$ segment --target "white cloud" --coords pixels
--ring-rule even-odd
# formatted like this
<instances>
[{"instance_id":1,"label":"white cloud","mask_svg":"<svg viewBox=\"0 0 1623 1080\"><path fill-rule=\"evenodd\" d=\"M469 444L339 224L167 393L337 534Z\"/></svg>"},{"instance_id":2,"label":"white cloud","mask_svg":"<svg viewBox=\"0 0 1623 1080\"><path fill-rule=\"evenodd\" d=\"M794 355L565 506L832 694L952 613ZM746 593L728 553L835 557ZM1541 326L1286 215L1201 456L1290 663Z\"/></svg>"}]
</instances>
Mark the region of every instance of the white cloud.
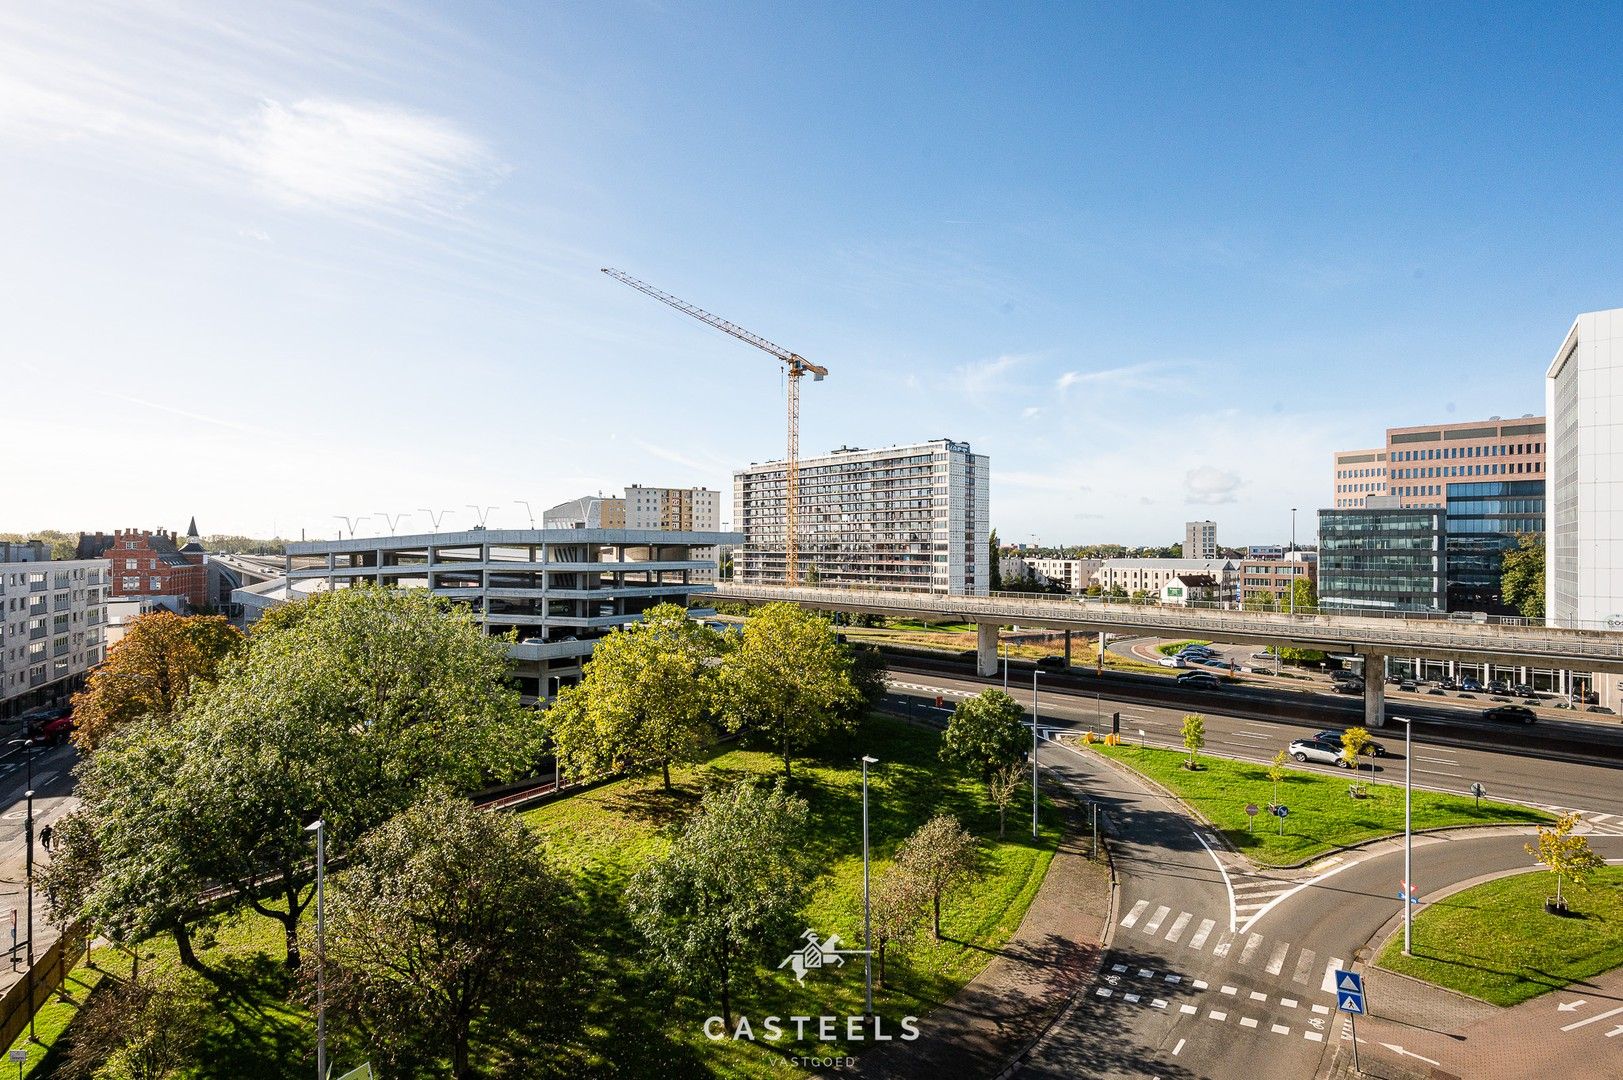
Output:
<instances>
[{"instance_id":1,"label":"white cloud","mask_svg":"<svg viewBox=\"0 0 1623 1080\"><path fill-rule=\"evenodd\" d=\"M1043 411L1041 407L1033 406L1024 408L1021 415L1023 419L1032 419L1038 417Z\"/></svg>"},{"instance_id":2,"label":"white cloud","mask_svg":"<svg viewBox=\"0 0 1623 1080\"><path fill-rule=\"evenodd\" d=\"M1216 505L1237 501L1239 489L1243 482L1237 474L1210 466L1200 466L1186 472L1184 481L1185 501L1189 503Z\"/></svg>"},{"instance_id":3,"label":"white cloud","mask_svg":"<svg viewBox=\"0 0 1623 1080\"><path fill-rule=\"evenodd\" d=\"M990 360L963 365L955 370L952 377L953 384L965 397L978 398L1010 387L1010 373L1025 361L1027 357L1005 354Z\"/></svg>"},{"instance_id":4,"label":"white cloud","mask_svg":"<svg viewBox=\"0 0 1623 1080\"><path fill-rule=\"evenodd\" d=\"M1061 394L1075 386L1137 390L1166 390L1185 385L1190 374L1191 364L1163 361L1150 361L1090 371L1067 371L1059 376L1054 385Z\"/></svg>"}]
</instances>

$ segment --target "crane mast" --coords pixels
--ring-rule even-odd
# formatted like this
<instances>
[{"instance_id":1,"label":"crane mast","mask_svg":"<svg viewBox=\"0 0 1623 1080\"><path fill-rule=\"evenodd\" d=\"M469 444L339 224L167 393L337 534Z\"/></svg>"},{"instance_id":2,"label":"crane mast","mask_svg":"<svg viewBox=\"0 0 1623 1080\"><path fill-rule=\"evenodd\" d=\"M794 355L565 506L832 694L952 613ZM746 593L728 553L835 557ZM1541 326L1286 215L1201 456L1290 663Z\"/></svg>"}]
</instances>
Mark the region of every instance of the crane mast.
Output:
<instances>
[{"instance_id":1,"label":"crane mast","mask_svg":"<svg viewBox=\"0 0 1623 1080\"><path fill-rule=\"evenodd\" d=\"M727 320L713 314L616 269L602 268L601 272L651 297L773 356L785 365L788 379L787 392L787 438L785 495L786 501L786 584L798 584L799 402L799 382L807 373L812 374L814 381L821 381L828 373L825 367L811 363L800 356Z\"/></svg>"}]
</instances>

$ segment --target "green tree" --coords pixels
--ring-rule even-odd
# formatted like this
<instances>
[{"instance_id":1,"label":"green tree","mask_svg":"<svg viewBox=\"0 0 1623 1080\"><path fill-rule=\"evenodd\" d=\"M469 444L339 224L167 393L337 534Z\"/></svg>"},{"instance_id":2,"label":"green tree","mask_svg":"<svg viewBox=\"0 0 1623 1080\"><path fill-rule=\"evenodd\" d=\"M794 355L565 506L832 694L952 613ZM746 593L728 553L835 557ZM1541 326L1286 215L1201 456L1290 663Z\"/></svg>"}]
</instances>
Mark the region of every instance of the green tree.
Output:
<instances>
[{"instance_id":1,"label":"green tree","mask_svg":"<svg viewBox=\"0 0 1623 1080\"><path fill-rule=\"evenodd\" d=\"M132 619L122 638L109 649L104 663L92 671L85 689L73 697L75 725L72 738L82 751L91 751L111 733L130 721L150 717L167 719L175 714L193 691L215 681L226 664L241 653L245 645L244 635L220 616L183 616L163 610Z\"/></svg>"},{"instance_id":2,"label":"green tree","mask_svg":"<svg viewBox=\"0 0 1623 1080\"><path fill-rule=\"evenodd\" d=\"M72 1036L65 1042L65 1062L53 1074L71 1080L117 1077L121 1080L161 1080L182 1074L195 1063L194 1055L207 1022L208 1005L194 979L169 978L163 982L121 980L109 975L90 995L72 1021Z\"/></svg>"},{"instance_id":3,"label":"green tree","mask_svg":"<svg viewBox=\"0 0 1623 1080\"><path fill-rule=\"evenodd\" d=\"M686 985L704 988L717 996L725 1025L731 1029L731 995L734 984L758 962L796 940L798 912L804 900L809 869L802 852L810 818L806 801L787 795L781 779L770 792L746 781L708 794L674 840L668 852L639 871L629 883L624 896L632 922L664 964Z\"/></svg>"},{"instance_id":4,"label":"green tree","mask_svg":"<svg viewBox=\"0 0 1623 1080\"><path fill-rule=\"evenodd\" d=\"M1204 720L1200 714L1188 714L1183 717L1181 731L1183 744L1191 753L1184 767L1195 770L1198 751L1203 748L1205 743Z\"/></svg>"},{"instance_id":5,"label":"green tree","mask_svg":"<svg viewBox=\"0 0 1623 1080\"><path fill-rule=\"evenodd\" d=\"M1564 879L1569 878L1582 885L1593 871L1605 865L1605 860L1594 852L1585 836L1573 834L1573 830L1581 819L1581 814L1575 811L1558 817L1555 826L1538 826L1536 842L1524 845L1526 851L1557 876L1556 907L1562 907L1565 903L1561 889Z\"/></svg>"},{"instance_id":6,"label":"green tree","mask_svg":"<svg viewBox=\"0 0 1623 1080\"><path fill-rule=\"evenodd\" d=\"M1277 805L1279 801L1279 785L1287 774L1286 762L1288 758L1288 751L1281 749L1273 758L1267 771L1267 775L1273 785L1273 804Z\"/></svg>"},{"instance_id":7,"label":"green tree","mask_svg":"<svg viewBox=\"0 0 1623 1080\"><path fill-rule=\"evenodd\" d=\"M1014 762L997 769L988 776L986 781L990 800L997 809L999 816L999 840L1004 839L1006 813L1024 780L1025 771L1020 763Z\"/></svg>"},{"instance_id":8,"label":"green tree","mask_svg":"<svg viewBox=\"0 0 1623 1080\"><path fill-rule=\"evenodd\" d=\"M1297 614L1308 613L1315 613L1318 609L1316 588L1311 579L1305 576L1299 576L1294 579L1291 586L1294 599L1294 608Z\"/></svg>"},{"instance_id":9,"label":"green tree","mask_svg":"<svg viewBox=\"0 0 1623 1080\"><path fill-rule=\"evenodd\" d=\"M989 548L990 583L989 587L991 591L995 592L1003 590L1003 585L1000 564L1000 544L997 532L995 528L990 531Z\"/></svg>"},{"instance_id":10,"label":"green tree","mask_svg":"<svg viewBox=\"0 0 1623 1080\"><path fill-rule=\"evenodd\" d=\"M670 765L701 760L714 741L716 730L710 718L715 704L713 661L721 653L720 637L676 604L662 604L645 611L640 621L610 633L596 644L583 680L564 707L546 714L561 765L575 778L589 780L624 771L636 776L659 769L666 792L671 790Z\"/></svg>"},{"instance_id":11,"label":"green tree","mask_svg":"<svg viewBox=\"0 0 1623 1080\"><path fill-rule=\"evenodd\" d=\"M922 918L929 895L920 879L898 863L892 861L875 878L871 894L871 921L874 938L872 947L876 952L879 985L886 986L887 954L891 947L900 945L914 934Z\"/></svg>"},{"instance_id":12,"label":"green tree","mask_svg":"<svg viewBox=\"0 0 1623 1080\"><path fill-rule=\"evenodd\" d=\"M987 779L1004 766L1020 760L1028 740L1026 730L1021 723L1023 711L1011 696L999 689L989 689L974 697L958 702L948 722L939 752L942 759Z\"/></svg>"},{"instance_id":13,"label":"green tree","mask_svg":"<svg viewBox=\"0 0 1623 1080\"><path fill-rule=\"evenodd\" d=\"M365 837L353 848L348 868L336 877L327 903L326 974L332 1007L361 1033L374 1058L405 1075L450 1058L450 1075L460 1080L484 1074L491 1063L502 1061L510 1070L544 1059L548 1048L570 1032L577 1019L576 965L569 888L541 851L536 837L517 817L482 811L444 790L432 790Z\"/></svg>"},{"instance_id":14,"label":"green tree","mask_svg":"<svg viewBox=\"0 0 1623 1080\"><path fill-rule=\"evenodd\" d=\"M1501 567L1501 589L1504 602L1519 611L1522 616L1535 622L1542 622L1545 617L1545 546L1543 534L1529 533L1517 536L1517 547L1503 555Z\"/></svg>"},{"instance_id":15,"label":"green tree","mask_svg":"<svg viewBox=\"0 0 1623 1080\"><path fill-rule=\"evenodd\" d=\"M791 775L791 754L833 731L852 728L861 692L853 677L851 657L838 641L830 621L787 602L763 605L745 624L740 642L722 660L719 675L724 714L731 729L754 731L782 755L786 777Z\"/></svg>"},{"instance_id":16,"label":"green tree","mask_svg":"<svg viewBox=\"0 0 1623 1080\"><path fill-rule=\"evenodd\" d=\"M1278 606L1278 598L1274 592L1266 590L1259 590L1245 596L1242 605L1243 610L1258 611L1276 611Z\"/></svg>"},{"instance_id":17,"label":"green tree","mask_svg":"<svg viewBox=\"0 0 1623 1080\"><path fill-rule=\"evenodd\" d=\"M1372 782L1374 773L1374 741L1367 730L1360 726L1355 726L1342 731L1342 758L1353 768L1357 768L1359 755L1370 755L1370 770Z\"/></svg>"},{"instance_id":18,"label":"green tree","mask_svg":"<svg viewBox=\"0 0 1623 1080\"><path fill-rule=\"evenodd\" d=\"M940 922L943 896L968 883L981 873L978 845L974 838L952 814L938 814L903 840L894 859L904 873L913 875L933 904L933 935L938 941L941 937Z\"/></svg>"}]
</instances>

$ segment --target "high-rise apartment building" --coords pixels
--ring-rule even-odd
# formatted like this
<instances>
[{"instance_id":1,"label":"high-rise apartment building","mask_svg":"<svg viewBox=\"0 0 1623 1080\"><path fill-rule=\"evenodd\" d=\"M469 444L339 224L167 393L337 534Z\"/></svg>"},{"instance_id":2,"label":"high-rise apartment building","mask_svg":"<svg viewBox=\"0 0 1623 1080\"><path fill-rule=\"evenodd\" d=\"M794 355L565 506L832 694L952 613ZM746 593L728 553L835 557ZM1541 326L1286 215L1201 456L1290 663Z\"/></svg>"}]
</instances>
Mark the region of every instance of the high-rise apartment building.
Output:
<instances>
[{"instance_id":1,"label":"high-rise apartment building","mask_svg":"<svg viewBox=\"0 0 1623 1080\"><path fill-rule=\"evenodd\" d=\"M826 584L959 595L987 595L990 581L989 465L987 456L974 454L968 444L940 439L917 444L870 450L846 448L826 456L802 459L799 465L798 512L798 558L803 584ZM745 534L745 544L734 556L734 578L741 583L783 583L786 563L786 463L778 461L752 465L734 472L733 525Z\"/></svg>"},{"instance_id":2,"label":"high-rise apartment building","mask_svg":"<svg viewBox=\"0 0 1623 1080\"><path fill-rule=\"evenodd\" d=\"M1623 393L1623 308L1578 315L1546 373L1546 402L1550 425L1550 483L1546 536L1546 618L1551 625L1584 628L1623 629L1623 553L1618 550L1623 534L1623 410L1616 404Z\"/></svg>"},{"instance_id":3,"label":"high-rise apartment building","mask_svg":"<svg viewBox=\"0 0 1623 1080\"><path fill-rule=\"evenodd\" d=\"M82 685L85 674L104 659L109 563L106 559L64 560L35 559L30 552L22 560L0 563L0 716L12 717L36 706L65 700L67 694Z\"/></svg>"},{"instance_id":4,"label":"high-rise apartment building","mask_svg":"<svg viewBox=\"0 0 1623 1080\"><path fill-rule=\"evenodd\" d=\"M1184 541L1182 545L1182 555L1183 559L1214 560L1218 558L1217 527L1213 520L1186 522Z\"/></svg>"}]
</instances>

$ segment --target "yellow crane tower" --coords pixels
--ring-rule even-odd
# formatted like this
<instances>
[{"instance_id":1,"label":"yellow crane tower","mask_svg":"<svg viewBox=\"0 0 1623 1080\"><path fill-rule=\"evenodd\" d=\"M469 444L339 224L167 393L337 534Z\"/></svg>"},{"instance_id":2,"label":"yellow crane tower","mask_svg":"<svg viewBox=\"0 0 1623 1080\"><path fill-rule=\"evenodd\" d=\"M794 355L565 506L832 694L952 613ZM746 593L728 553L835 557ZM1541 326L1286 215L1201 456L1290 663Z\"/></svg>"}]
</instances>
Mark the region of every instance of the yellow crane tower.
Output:
<instances>
[{"instance_id":1,"label":"yellow crane tower","mask_svg":"<svg viewBox=\"0 0 1623 1080\"><path fill-rule=\"evenodd\" d=\"M787 373L786 538L786 584L798 584L798 502L799 380L809 372L816 381L821 381L828 373L826 368L812 363L800 356L739 326L654 287L617 269L602 268L602 272L645 294L772 355L785 365Z\"/></svg>"}]
</instances>

